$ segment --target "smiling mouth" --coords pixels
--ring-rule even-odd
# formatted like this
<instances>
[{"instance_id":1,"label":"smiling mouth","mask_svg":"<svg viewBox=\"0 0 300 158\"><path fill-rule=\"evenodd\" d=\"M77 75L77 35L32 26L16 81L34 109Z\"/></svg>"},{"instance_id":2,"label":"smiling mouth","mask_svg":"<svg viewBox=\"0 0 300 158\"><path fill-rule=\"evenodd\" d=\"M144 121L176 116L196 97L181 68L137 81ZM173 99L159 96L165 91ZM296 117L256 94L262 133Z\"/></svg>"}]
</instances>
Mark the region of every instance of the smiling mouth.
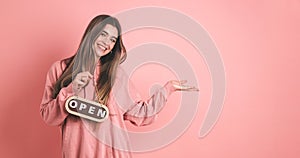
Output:
<instances>
[{"instance_id":1,"label":"smiling mouth","mask_svg":"<svg viewBox=\"0 0 300 158\"><path fill-rule=\"evenodd\" d=\"M97 44L98 48L99 48L104 51L107 51L105 50L109 49L101 44Z\"/></svg>"}]
</instances>

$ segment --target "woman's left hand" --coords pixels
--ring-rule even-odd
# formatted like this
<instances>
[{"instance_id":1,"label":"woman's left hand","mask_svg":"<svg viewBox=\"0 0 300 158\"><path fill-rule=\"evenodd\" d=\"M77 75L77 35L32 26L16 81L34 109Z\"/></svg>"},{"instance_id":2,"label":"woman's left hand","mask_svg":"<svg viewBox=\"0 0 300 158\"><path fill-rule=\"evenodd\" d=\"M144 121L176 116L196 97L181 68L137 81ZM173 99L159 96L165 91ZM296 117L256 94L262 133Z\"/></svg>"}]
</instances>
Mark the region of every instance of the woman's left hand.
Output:
<instances>
[{"instance_id":1,"label":"woman's left hand","mask_svg":"<svg viewBox=\"0 0 300 158\"><path fill-rule=\"evenodd\" d=\"M188 82L185 80L171 80L167 82L165 86L169 92L170 95L172 92L179 91L199 91L199 89L194 86L191 86L184 84Z\"/></svg>"}]
</instances>

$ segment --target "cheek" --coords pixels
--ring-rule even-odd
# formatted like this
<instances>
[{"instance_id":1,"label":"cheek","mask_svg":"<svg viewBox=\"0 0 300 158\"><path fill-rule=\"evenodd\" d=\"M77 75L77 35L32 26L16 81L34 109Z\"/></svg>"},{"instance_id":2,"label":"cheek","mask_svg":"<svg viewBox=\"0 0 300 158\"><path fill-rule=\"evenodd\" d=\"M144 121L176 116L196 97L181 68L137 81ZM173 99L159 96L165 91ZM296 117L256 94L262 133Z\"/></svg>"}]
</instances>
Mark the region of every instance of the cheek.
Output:
<instances>
[{"instance_id":1,"label":"cheek","mask_svg":"<svg viewBox=\"0 0 300 158\"><path fill-rule=\"evenodd\" d=\"M110 45L110 50L112 50L114 48L115 44L115 43L111 44Z\"/></svg>"}]
</instances>

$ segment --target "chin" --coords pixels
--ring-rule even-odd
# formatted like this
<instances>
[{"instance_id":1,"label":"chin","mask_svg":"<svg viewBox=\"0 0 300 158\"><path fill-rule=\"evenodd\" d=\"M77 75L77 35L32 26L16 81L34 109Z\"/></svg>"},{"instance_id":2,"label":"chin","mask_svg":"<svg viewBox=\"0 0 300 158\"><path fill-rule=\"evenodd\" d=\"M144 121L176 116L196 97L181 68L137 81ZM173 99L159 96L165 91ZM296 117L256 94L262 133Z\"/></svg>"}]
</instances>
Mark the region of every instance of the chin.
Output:
<instances>
[{"instance_id":1,"label":"chin","mask_svg":"<svg viewBox=\"0 0 300 158\"><path fill-rule=\"evenodd\" d=\"M98 52L95 54L99 57L101 57L107 55L109 53L103 52Z\"/></svg>"},{"instance_id":2,"label":"chin","mask_svg":"<svg viewBox=\"0 0 300 158\"><path fill-rule=\"evenodd\" d=\"M101 55L101 56L105 56L111 53L109 52L111 51L104 51L106 52L102 52Z\"/></svg>"},{"instance_id":3,"label":"chin","mask_svg":"<svg viewBox=\"0 0 300 158\"><path fill-rule=\"evenodd\" d=\"M106 55L110 53L102 53L100 57L106 56Z\"/></svg>"}]
</instances>

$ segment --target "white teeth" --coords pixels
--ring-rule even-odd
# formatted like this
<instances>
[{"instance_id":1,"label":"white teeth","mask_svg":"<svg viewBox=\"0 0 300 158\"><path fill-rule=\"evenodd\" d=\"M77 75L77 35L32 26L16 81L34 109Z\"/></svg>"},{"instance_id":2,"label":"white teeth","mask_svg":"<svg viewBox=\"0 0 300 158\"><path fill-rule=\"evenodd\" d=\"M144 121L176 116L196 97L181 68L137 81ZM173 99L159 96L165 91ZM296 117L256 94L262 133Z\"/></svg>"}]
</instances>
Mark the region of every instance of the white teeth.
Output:
<instances>
[{"instance_id":1,"label":"white teeth","mask_svg":"<svg viewBox=\"0 0 300 158\"><path fill-rule=\"evenodd\" d=\"M103 50L105 51L107 48L99 44L98 43L98 47Z\"/></svg>"}]
</instances>

